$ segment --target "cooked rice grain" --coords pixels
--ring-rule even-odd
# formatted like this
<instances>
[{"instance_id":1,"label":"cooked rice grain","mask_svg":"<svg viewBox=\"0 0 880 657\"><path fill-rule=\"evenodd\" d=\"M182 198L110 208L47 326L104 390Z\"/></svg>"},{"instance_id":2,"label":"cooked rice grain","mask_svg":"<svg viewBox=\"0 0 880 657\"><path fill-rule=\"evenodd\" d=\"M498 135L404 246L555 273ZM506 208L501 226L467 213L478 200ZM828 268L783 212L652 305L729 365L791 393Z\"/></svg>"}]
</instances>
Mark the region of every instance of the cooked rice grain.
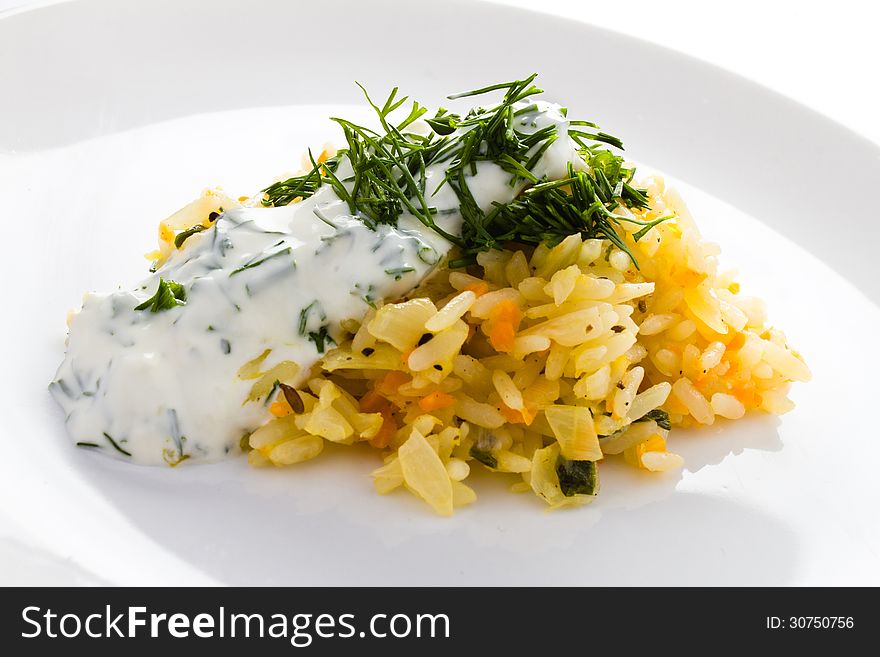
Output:
<instances>
[{"instance_id":1,"label":"cooked rice grain","mask_svg":"<svg viewBox=\"0 0 880 657\"><path fill-rule=\"evenodd\" d=\"M464 482L477 465L522 479L512 490L530 489L554 508L589 502L595 493L583 463L622 456L626 462L644 470L661 472L682 467L682 457L667 451L666 417L674 426L711 425L719 418L736 419L753 409L782 414L793 406L786 393L792 381L809 381L809 369L779 331L767 327L763 302L743 295L731 272L717 272L717 247L702 240L679 196L654 175L641 183L650 191L650 210L625 213L643 222L673 215L634 242L635 225L623 222L619 234L640 262L637 270L626 253L606 241L573 235L554 246L482 252L469 270L440 270L407 300L370 310L363 323L346 326L352 337L324 356L321 369L302 392L303 412L293 413L282 396L271 404L277 417L250 435L250 463L286 465L318 456L325 440L343 443L366 442L383 451L386 463L372 473L376 489L381 495L405 486L444 516L477 498ZM263 394L267 377L258 358L242 368Z\"/></svg>"}]
</instances>

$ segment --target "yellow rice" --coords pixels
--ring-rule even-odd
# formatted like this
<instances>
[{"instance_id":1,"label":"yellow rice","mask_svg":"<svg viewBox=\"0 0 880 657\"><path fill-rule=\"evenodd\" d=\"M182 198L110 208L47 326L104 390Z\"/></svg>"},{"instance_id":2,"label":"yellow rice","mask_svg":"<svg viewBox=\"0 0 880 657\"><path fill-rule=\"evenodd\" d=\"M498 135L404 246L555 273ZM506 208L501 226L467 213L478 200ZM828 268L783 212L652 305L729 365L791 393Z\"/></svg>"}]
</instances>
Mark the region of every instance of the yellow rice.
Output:
<instances>
[{"instance_id":1,"label":"yellow rice","mask_svg":"<svg viewBox=\"0 0 880 657\"><path fill-rule=\"evenodd\" d=\"M301 412L293 412L281 395L271 408L277 417L251 435L247 447L252 465L289 465L319 456L325 441L347 444L366 442L374 445L385 463L372 473L379 494L405 488L445 515L477 498L466 482L474 467L487 468L473 458L473 446L493 454L495 472L509 473L513 490L530 489L553 508L588 503L592 495L564 496L555 470L559 455L574 460L620 459L647 472L680 468L683 459L667 450L667 432L653 420L637 421L655 408L666 411L673 426L712 425L718 418L737 419L752 409L781 414L793 407L786 395L791 382L809 380L809 370L781 332L767 326L763 303L742 294L731 273L718 271L717 246L703 241L680 197L655 175L640 182L650 193L650 209L634 215L644 221L672 215L635 243L631 233L640 226L623 222L620 233L641 266L638 271L625 253L605 241L570 236L555 247L523 247L480 254L477 264L466 271L441 269L408 297L370 311L362 323L345 326L351 338L327 353L300 394ZM497 346L501 312L522 317L500 351ZM260 377L259 364L250 363L254 378Z\"/></svg>"}]
</instances>

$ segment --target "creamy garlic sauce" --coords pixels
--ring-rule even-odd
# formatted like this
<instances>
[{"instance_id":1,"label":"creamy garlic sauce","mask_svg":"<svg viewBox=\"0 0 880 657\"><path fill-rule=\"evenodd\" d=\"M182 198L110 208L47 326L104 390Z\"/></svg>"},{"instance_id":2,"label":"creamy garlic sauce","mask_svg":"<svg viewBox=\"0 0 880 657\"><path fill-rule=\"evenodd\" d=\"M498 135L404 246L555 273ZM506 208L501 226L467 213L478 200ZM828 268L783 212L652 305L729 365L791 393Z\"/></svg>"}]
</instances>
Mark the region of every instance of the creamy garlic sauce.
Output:
<instances>
[{"instance_id":1,"label":"creamy garlic sauce","mask_svg":"<svg viewBox=\"0 0 880 657\"><path fill-rule=\"evenodd\" d=\"M272 349L260 367L265 370L284 360L298 363L300 383L322 355L310 334L325 330L336 343L343 339L341 321L362 320L373 302L401 297L418 285L446 255L452 245L413 216L401 215L397 227L381 225L374 231L353 215L328 185L307 200L279 208L244 207L222 213L211 228L191 236L156 272L129 291L86 295L81 310L72 317L65 358L49 388L65 413L69 435L77 442L138 463L159 464L182 459L215 460L239 451L240 439L270 419L265 400L244 403L254 382L237 377L243 364ZM586 167L567 131L567 121L556 104L522 102L517 107L535 104L538 110L518 116L523 133L556 124L558 138L544 153L533 171L538 178L558 179L567 175L567 164ZM467 183L478 205L486 212L494 202L509 203L522 190L523 182L511 186L511 175L492 162L481 161ZM460 234L462 221L455 192L448 183L439 188L449 162L427 167L427 199L436 208L435 223L450 234ZM160 278L184 284L186 304L158 312L134 309L156 292ZM347 161L342 161L336 175L345 178Z\"/></svg>"}]
</instances>

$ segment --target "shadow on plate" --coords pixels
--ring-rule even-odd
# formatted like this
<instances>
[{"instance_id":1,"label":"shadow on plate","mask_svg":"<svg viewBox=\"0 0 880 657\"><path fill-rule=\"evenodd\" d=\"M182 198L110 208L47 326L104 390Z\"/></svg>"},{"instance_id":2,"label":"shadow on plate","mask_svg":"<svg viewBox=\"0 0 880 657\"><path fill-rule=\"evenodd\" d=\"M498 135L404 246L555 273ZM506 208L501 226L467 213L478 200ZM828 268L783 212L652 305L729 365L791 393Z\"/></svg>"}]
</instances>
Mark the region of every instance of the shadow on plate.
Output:
<instances>
[{"instance_id":1,"label":"shadow on plate","mask_svg":"<svg viewBox=\"0 0 880 657\"><path fill-rule=\"evenodd\" d=\"M515 478L474 473L479 502L448 519L434 516L425 504L403 491L381 498L374 493L368 474L378 460L364 448L330 448L320 459L288 469L251 469L241 460L213 465L169 469L134 467L90 454L77 455L75 466L152 542L192 565L193 569L222 583L235 585L418 584L422 585L515 584L591 585L662 584L784 584L790 580L797 560L793 533L779 519L720 496L675 491L682 474L649 475L612 461L601 466L602 490L594 504L571 511L545 513L543 504L529 494L513 495L507 489ZM748 427L720 427L715 435L688 436L690 468L702 469L744 449L779 449L775 424L756 417Z\"/></svg>"}]
</instances>

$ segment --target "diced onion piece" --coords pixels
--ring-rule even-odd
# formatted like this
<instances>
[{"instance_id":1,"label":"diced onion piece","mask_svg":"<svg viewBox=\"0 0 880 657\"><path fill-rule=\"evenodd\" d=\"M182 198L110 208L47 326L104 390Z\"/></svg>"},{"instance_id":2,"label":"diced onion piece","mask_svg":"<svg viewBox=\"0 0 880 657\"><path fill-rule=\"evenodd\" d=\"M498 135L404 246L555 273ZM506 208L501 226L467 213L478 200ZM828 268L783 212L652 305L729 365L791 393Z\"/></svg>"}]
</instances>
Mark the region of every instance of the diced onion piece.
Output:
<instances>
[{"instance_id":1,"label":"diced onion piece","mask_svg":"<svg viewBox=\"0 0 880 657\"><path fill-rule=\"evenodd\" d=\"M611 388L610 366L606 365L591 374L583 377L576 382L573 389L575 395L590 400L594 400L601 399L607 396Z\"/></svg>"},{"instance_id":2,"label":"diced onion piece","mask_svg":"<svg viewBox=\"0 0 880 657\"><path fill-rule=\"evenodd\" d=\"M536 450L532 459L532 467L530 473L530 485L535 494L542 498L553 507L563 504L566 498L560 489L556 466L559 455L559 444L554 444L545 448Z\"/></svg>"},{"instance_id":3,"label":"diced onion piece","mask_svg":"<svg viewBox=\"0 0 880 657\"><path fill-rule=\"evenodd\" d=\"M589 409L585 407L556 405L544 409L545 416L559 444L562 455L569 460L578 460L595 461L602 458L602 451L599 444L592 417Z\"/></svg>"},{"instance_id":4,"label":"diced onion piece","mask_svg":"<svg viewBox=\"0 0 880 657\"><path fill-rule=\"evenodd\" d=\"M354 428L349 424L341 413L331 406L323 408L315 408L309 415L304 427L307 432L314 435L321 436L332 442L350 443L354 435Z\"/></svg>"},{"instance_id":5,"label":"diced onion piece","mask_svg":"<svg viewBox=\"0 0 880 657\"><path fill-rule=\"evenodd\" d=\"M383 466L373 471L371 474L376 491L380 494L384 495L403 485L404 481L403 473L399 459L395 457Z\"/></svg>"},{"instance_id":6,"label":"diced onion piece","mask_svg":"<svg viewBox=\"0 0 880 657\"><path fill-rule=\"evenodd\" d=\"M268 356L271 352L271 349L265 349L260 355L244 364L238 371L237 376L241 379L245 380L258 378L260 376L262 363Z\"/></svg>"},{"instance_id":7,"label":"diced onion piece","mask_svg":"<svg viewBox=\"0 0 880 657\"><path fill-rule=\"evenodd\" d=\"M797 381L806 382L811 379L811 374L809 369L806 364L785 348L769 341L765 341L763 359L775 370L788 379Z\"/></svg>"},{"instance_id":8,"label":"diced onion piece","mask_svg":"<svg viewBox=\"0 0 880 657\"><path fill-rule=\"evenodd\" d=\"M476 501L477 497L475 491L465 484L460 481L453 481L452 486L453 506L456 508L468 505Z\"/></svg>"},{"instance_id":9,"label":"diced onion piece","mask_svg":"<svg viewBox=\"0 0 880 657\"><path fill-rule=\"evenodd\" d=\"M698 287L685 290L684 299L691 311L705 324L714 331L720 334L727 334L728 328L721 316L720 304L713 289L703 282Z\"/></svg>"},{"instance_id":10,"label":"diced onion piece","mask_svg":"<svg viewBox=\"0 0 880 657\"><path fill-rule=\"evenodd\" d=\"M447 516L453 513L453 493L452 482L442 461L426 439L417 431L413 430L408 438L398 450L398 455L404 480L408 487L418 494L440 514Z\"/></svg>"},{"instance_id":11,"label":"diced onion piece","mask_svg":"<svg viewBox=\"0 0 880 657\"><path fill-rule=\"evenodd\" d=\"M422 335L426 332L425 324L429 319L437 314L437 309L429 299L417 298L403 303L391 304L384 306L377 311L375 317L368 323L368 329L374 337L390 344L402 352L408 351L416 345Z\"/></svg>"}]
</instances>

